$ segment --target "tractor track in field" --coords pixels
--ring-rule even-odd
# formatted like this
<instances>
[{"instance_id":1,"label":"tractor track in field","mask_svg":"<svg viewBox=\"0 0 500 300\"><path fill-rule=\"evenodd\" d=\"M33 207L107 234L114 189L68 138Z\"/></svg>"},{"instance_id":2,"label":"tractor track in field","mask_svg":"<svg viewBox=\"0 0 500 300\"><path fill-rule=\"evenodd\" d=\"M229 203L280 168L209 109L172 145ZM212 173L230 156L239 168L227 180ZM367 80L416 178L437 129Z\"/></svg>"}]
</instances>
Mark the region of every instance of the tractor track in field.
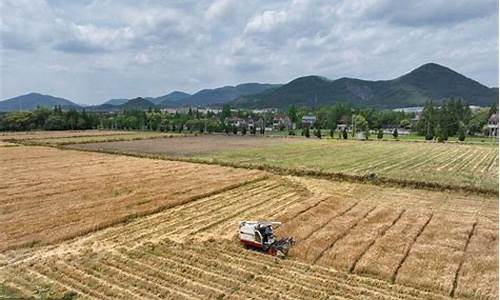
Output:
<instances>
[{"instance_id":1,"label":"tractor track in field","mask_svg":"<svg viewBox=\"0 0 500 300\"><path fill-rule=\"evenodd\" d=\"M404 208L397 216L390 225L386 227L380 232L378 234L367 246L363 250L359 256L357 256L351 265L348 270L348 273L352 273L355 269L357 264L375 243L378 239L384 236L386 232L396 224L401 218L406 211Z\"/></svg>"},{"instance_id":2,"label":"tractor track in field","mask_svg":"<svg viewBox=\"0 0 500 300\"><path fill-rule=\"evenodd\" d=\"M468 235L463 251L463 255L458 267L455 273L454 279L453 280L452 289L450 292L450 297L455 297L455 293L458 283L459 276L460 272L462 269L469 244L477 225L477 219L472 225L472 227Z\"/></svg>"},{"instance_id":3,"label":"tractor track in field","mask_svg":"<svg viewBox=\"0 0 500 300\"><path fill-rule=\"evenodd\" d=\"M428 219L427 220L418 232L405 252L403 257L399 263L396 269L390 278L390 282L394 284L398 275L400 269L408 257L414 244L416 243L418 239L422 234L427 226L431 221L434 216L435 215L431 213Z\"/></svg>"},{"instance_id":4,"label":"tractor track in field","mask_svg":"<svg viewBox=\"0 0 500 300\"><path fill-rule=\"evenodd\" d=\"M317 257L312 260L312 263L315 264L323 257L325 253L332 249L338 241L349 234L349 231L356 227L360 222L364 219L372 212L378 207L374 206L368 210L362 217L358 219L346 230L339 236L332 241Z\"/></svg>"}]
</instances>

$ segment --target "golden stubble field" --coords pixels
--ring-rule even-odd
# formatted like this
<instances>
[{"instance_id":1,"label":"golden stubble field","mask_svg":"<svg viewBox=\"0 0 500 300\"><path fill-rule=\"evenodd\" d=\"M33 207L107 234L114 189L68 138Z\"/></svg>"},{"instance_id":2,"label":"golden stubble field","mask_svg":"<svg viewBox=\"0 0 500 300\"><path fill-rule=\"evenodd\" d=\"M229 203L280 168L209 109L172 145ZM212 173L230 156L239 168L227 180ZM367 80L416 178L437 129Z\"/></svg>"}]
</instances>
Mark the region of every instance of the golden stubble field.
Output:
<instances>
[{"instance_id":1,"label":"golden stubble field","mask_svg":"<svg viewBox=\"0 0 500 300\"><path fill-rule=\"evenodd\" d=\"M275 176L265 172L206 165L28 146L14 147L0 147L0 227L5 228L0 235L0 291L26 297L40 294L58 297L75 293L84 299L181 298L219 298L242 299L254 298L427 299L465 298L498 299L498 202L495 196L407 189L288 176ZM295 237L297 242L286 261L241 248L236 238L238 221L246 219L271 219L285 223L276 233Z\"/></svg>"}]
</instances>

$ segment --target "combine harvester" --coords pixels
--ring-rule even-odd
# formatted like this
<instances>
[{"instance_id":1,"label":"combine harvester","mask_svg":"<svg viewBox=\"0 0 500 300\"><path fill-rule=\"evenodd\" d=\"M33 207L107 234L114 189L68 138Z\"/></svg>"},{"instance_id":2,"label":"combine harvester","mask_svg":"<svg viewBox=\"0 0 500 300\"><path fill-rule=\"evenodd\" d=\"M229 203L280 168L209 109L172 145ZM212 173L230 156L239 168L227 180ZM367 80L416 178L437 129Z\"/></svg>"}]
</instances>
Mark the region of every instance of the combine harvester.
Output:
<instances>
[{"instance_id":1,"label":"combine harvester","mask_svg":"<svg viewBox=\"0 0 500 300\"><path fill-rule=\"evenodd\" d=\"M239 233L240 241L246 247L260 250L268 254L282 258L284 258L288 255L288 251L295 242L292 238L286 237L279 240L276 240L274 236L273 229L280 226L282 222L254 221L241 221L239 227Z\"/></svg>"}]
</instances>

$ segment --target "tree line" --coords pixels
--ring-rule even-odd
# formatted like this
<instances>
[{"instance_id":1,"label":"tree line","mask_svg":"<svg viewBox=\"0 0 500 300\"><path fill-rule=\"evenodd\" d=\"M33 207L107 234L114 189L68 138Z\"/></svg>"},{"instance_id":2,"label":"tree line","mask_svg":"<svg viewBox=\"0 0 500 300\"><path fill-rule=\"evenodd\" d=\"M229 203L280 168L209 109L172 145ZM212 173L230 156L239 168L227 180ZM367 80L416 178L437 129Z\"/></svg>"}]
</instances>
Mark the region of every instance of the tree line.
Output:
<instances>
[{"instance_id":1,"label":"tree line","mask_svg":"<svg viewBox=\"0 0 500 300\"><path fill-rule=\"evenodd\" d=\"M338 132L339 138L346 136L348 127L352 136L361 131L367 138L372 130L378 133L379 137L382 128L401 128L412 131L429 139L447 140L449 136L457 136L461 138L468 134L473 135L483 133L489 117L497 111L497 107L485 108L473 113L468 105L460 99L451 98L445 101L439 106L434 105L432 101L427 101L423 110L416 119L416 113L387 110L380 110L368 107L357 107L341 103L332 106L316 108L309 108L290 106L288 110L275 113L271 112L254 113L248 110L234 110L227 104L218 112L209 111L205 112L190 108L186 111L171 113L155 108L150 108L146 110L126 110L110 113L71 110L63 111L59 105L52 109L40 108L27 112L13 112L0 114L0 131L52 130L70 130L103 129L164 131L181 132L187 130L191 132L224 132L228 134L241 133L254 133L252 128L236 128L226 125L227 118L236 117L243 119L261 119L266 127L272 126L274 117L278 114L286 114L295 125L297 129L302 129L302 135L310 136L309 128L302 128L302 117L308 115L316 115L316 122L312 134L316 136L321 135L321 129L329 129L332 137L339 125L344 125L343 132ZM296 134L292 129L289 134Z\"/></svg>"}]
</instances>

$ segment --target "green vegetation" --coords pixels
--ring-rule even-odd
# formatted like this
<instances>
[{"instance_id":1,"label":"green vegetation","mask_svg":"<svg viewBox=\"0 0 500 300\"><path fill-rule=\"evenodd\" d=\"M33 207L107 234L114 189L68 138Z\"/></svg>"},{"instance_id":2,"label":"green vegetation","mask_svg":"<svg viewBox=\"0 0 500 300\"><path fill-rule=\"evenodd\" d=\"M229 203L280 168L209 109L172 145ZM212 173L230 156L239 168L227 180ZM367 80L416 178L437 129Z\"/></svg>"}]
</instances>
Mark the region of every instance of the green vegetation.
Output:
<instances>
[{"instance_id":1,"label":"green vegetation","mask_svg":"<svg viewBox=\"0 0 500 300\"><path fill-rule=\"evenodd\" d=\"M327 174L342 174L399 180L407 180L433 184L448 185L457 188L474 188L498 191L498 147L493 145L466 145L427 143L367 142L349 141L332 139L320 140L313 140L299 140L295 143L287 144L278 144L254 149L221 151L196 157L203 160L253 168L274 168L303 171L312 171Z\"/></svg>"},{"instance_id":2,"label":"green vegetation","mask_svg":"<svg viewBox=\"0 0 500 300\"><path fill-rule=\"evenodd\" d=\"M440 105L442 100L452 95L459 96L471 104L485 106L498 102L498 88L489 88L446 67L436 64L430 63L421 66L409 73L392 80L378 81L373 81L350 78L342 78L333 81L319 76L307 76L298 78L286 84L274 89L270 89L260 93L241 97L235 103L242 107L252 107L256 108L271 107L285 109L291 105L313 107L331 105L342 103L349 103L356 105L390 108L413 106L422 106L429 99L440 100L435 102Z\"/></svg>"}]
</instances>

